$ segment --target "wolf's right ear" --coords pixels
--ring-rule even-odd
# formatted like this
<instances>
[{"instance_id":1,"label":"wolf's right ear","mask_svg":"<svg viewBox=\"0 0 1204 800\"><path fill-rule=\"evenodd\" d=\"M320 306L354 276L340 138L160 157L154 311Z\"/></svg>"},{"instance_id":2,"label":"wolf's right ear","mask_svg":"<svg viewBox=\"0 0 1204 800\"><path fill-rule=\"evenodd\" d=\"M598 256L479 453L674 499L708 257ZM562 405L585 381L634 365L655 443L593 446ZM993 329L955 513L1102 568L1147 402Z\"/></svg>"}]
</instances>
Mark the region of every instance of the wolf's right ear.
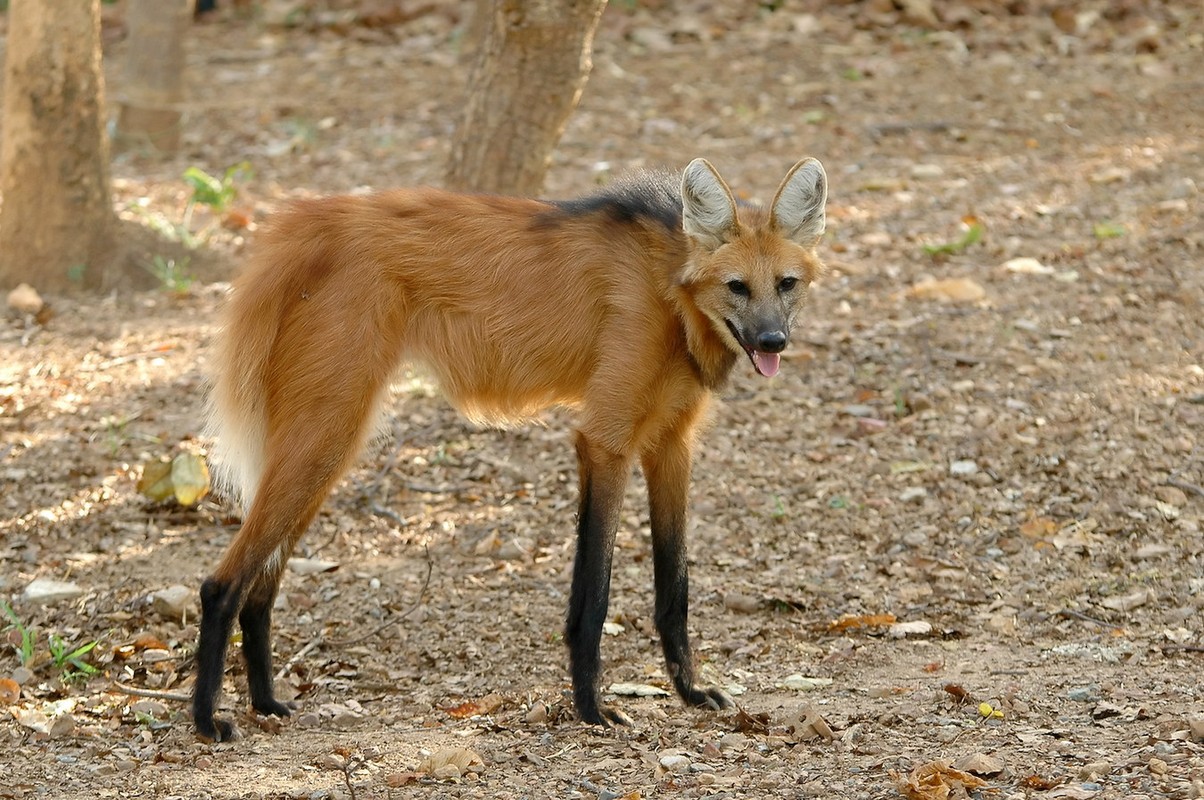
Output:
<instances>
[{"instance_id":1,"label":"wolf's right ear","mask_svg":"<svg viewBox=\"0 0 1204 800\"><path fill-rule=\"evenodd\" d=\"M687 235L705 248L713 251L739 231L735 203L729 188L711 164L702 157L692 161L686 168L683 174L681 193L683 204L683 227Z\"/></svg>"}]
</instances>

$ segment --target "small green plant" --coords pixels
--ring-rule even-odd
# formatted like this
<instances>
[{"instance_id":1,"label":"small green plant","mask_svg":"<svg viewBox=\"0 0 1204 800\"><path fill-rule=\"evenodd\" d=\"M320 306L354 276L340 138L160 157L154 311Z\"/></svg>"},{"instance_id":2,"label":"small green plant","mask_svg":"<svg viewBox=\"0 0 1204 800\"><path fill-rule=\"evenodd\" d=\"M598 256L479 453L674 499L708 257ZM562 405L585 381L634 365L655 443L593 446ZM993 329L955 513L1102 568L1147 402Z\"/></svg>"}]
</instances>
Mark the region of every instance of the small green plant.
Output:
<instances>
[{"instance_id":1,"label":"small green plant","mask_svg":"<svg viewBox=\"0 0 1204 800\"><path fill-rule=\"evenodd\" d=\"M776 521L780 522L786 520L788 513L785 504L781 496L777 495L774 495L774 507L771 513L772 518Z\"/></svg>"},{"instance_id":2,"label":"small green plant","mask_svg":"<svg viewBox=\"0 0 1204 800\"><path fill-rule=\"evenodd\" d=\"M973 216L967 216L962 219L963 233L961 237L953 241L937 244L924 245L923 249L926 254L933 257L957 254L980 241L985 233L985 227L979 219Z\"/></svg>"},{"instance_id":3,"label":"small green plant","mask_svg":"<svg viewBox=\"0 0 1204 800\"><path fill-rule=\"evenodd\" d=\"M99 644L94 640L73 649L59 636L51 634L48 639L52 663L61 673L63 680L69 682L83 679L98 672L97 668L83 659Z\"/></svg>"},{"instance_id":4,"label":"small green plant","mask_svg":"<svg viewBox=\"0 0 1204 800\"><path fill-rule=\"evenodd\" d=\"M220 223L216 218L203 229L194 233L192 229L192 217L197 206L206 206L217 216L227 210L237 194L239 181L249 176L252 171L248 162L241 162L228 168L221 177L216 177L195 166L190 167L183 172L182 179L192 190L186 204L182 220L176 222L148 209L146 199L134 205L130 209L141 216L145 224L167 240L182 243L187 249L195 249L203 243L214 226ZM165 259L146 267L154 274L166 276L167 280L161 279L167 287L177 291L186 290L193 280L189 275L182 288L178 283L181 279L179 269L187 265L186 261L178 268L173 260Z\"/></svg>"},{"instance_id":5,"label":"small green plant","mask_svg":"<svg viewBox=\"0 0 1204 800\"><path fill-rule=\"evenodd\" d=\"M192 213L197 205L204 205L211 209L216 215L226 211L237 194L237 182L250 176L252 172L250 164L244 161L227 168L221 178L213 176L196 166L189 167L183 174L183 181L193 189L185 209L183 222L184 228L191 229Z\"/></svg>"},{"instance_id":6,"label":"small green plant","mask_svg":"<svg viewBox=\"0 0 1204 800\"><path fill-rule=\"evenodd\" d=\"M1126 231L1125 227L1119 223L1111 221L1103 221L1093 225L1093 233L1096 239L1102 240L1121 237L1125 235Z\"/></svg>"},{"instance_id":7,"label":"small green plant","mask_svg":"<svg viewBox=\"0 0 1204 800\"><path fill-rule=\"evenodd\" d=\"M250 176L252 172L249 162L243 161L228 168L220 179L195 166L190 167L183 173L183 180L194 190L189 202L193 205L199 204L205 205L218 212L226 210L237 194L237 182Z\"/></svg>"},{"instance_id":8,"label":"small green plant","mask_svg":"<svg viewBox=\"0 0 1204 800\"><path fill-rule=\"evenodd\" d=\"M162 289L177 294L186 294L195 280L194 276L187 272L187 268L190 263L190 258L184 257L178 260L173 258L166 258L160 255L155 255L150 262L144 263L144 267L159 280Z\"/></svg>"},{"instance_id":9,"label":"small green plant","mask_svg":"<svg viewBox=\"0 0 1204 800\"><path fill-rule=\"evenodd\" d=\"M36 629L25 626L8 603L0 600L0 610L10 623L6 630L15 630L19 635L19 643L13 642L15 648L22 665L27 667L33 660L35 652Z\"/></svg>"},{"instance_id":10,"label":"small green plant","mask_svg":"<svg viewBox=\"0 0 1204 800\"><path fill-rule=\"evenodd\" d=\"M83 680L99 671L96 667L84 659L99 643L94 640L73 648L58 635L51 634L48 638L50 664L60 672L62 681L69 682ZM7 602L0 601L0 613L10 622L5 630L18 632L20 641L10 640L23 666L33 669L37 658L37 629L24 624L12 608ZM40 663L46 663L44 657Z\"/></svg>"}]
</instances>

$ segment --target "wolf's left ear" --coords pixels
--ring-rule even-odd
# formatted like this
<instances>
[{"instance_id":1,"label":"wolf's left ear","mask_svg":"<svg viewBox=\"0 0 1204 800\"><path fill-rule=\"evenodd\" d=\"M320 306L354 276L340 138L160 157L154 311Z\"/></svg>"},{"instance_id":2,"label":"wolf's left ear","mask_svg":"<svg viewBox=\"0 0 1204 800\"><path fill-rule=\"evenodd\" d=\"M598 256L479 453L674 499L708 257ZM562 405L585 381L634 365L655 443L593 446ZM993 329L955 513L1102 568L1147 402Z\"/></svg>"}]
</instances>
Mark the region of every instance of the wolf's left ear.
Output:
<instances>
[{"instance_id":1,"label":"wolf's left ear","mask_svg":"<svg viewBox=\"0 0 1204 800\"><path fill-rule=\"evenodd\" d=\"M825 208L827 192L826 174L821 163L813 158L807 158L797 163L786 175L774 198L771 208L772 223L780 233L799 244L813 245L826 228Z\"/></svg>"},{"instance_id":2,"label":"wolf's left ear","mask_svg":"<svg viewBox=\"0 0 1204 800\"><path fill-rule=\"evenodd\" d=\"M683 202L683 227L686 233L703 247L713 250L731 238L738 230L735 202L729 188L711 164L704 159L699 158L692 161L684 170L681 193Z\"/></svg>"}]
</instances>

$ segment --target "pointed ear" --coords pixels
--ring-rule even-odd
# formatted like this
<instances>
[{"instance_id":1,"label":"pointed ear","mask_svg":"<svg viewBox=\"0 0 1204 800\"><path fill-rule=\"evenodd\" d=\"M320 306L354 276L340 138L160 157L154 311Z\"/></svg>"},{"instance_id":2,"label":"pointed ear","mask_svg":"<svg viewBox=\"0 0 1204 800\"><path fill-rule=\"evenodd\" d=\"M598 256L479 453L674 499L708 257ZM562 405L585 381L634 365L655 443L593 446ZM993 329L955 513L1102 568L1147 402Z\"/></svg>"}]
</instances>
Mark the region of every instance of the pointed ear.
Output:
<instances>
[{"instance_id":1,"label":"pointed ear","mask_svg":"<svg viewBox=\"0 0 1204 800\"><path fill-rule=\"evenodd\" d=\"M683 204L683 227L686 233L705 249L715 249L733 236L738 230L735 202L727 185L708 161L699 157L691 162L684 171L681 192Z\"/></svg>"},{"instance_id":2,"label":"pointed ear","mask_svg":"<svg viewBox=\"0 0 1204 800\"><path fill-rule=\"evenodd\" d=\"M827 192L826 174L820 162L812 157L799 162L788 172L776 194L771 207L771 217L774 227L784 236L800 244L813 245L826 228L825 207Z\"/></svg>"}]
</instances>

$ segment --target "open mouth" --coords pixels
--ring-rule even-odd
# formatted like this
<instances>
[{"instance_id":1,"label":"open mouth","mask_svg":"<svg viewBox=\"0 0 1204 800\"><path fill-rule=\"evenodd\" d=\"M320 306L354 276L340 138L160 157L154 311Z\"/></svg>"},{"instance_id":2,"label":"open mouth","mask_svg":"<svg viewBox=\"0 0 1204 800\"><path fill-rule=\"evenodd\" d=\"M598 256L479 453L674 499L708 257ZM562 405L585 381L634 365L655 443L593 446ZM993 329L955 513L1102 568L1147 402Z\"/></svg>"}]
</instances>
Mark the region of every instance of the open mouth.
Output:
<instances>
[{"instance_id":1,"label":"open mouth","mask_svg":"<svg viewBox=\"0 0 1204 800\"><path fill-rule=\"evenodd\" d=\"M749 357L757 373L764 377L771 377L777 374L780 364L780 354L760 351L748 345L730 320L724 320L733 336Z\"/></svg>"}]
</instances>

